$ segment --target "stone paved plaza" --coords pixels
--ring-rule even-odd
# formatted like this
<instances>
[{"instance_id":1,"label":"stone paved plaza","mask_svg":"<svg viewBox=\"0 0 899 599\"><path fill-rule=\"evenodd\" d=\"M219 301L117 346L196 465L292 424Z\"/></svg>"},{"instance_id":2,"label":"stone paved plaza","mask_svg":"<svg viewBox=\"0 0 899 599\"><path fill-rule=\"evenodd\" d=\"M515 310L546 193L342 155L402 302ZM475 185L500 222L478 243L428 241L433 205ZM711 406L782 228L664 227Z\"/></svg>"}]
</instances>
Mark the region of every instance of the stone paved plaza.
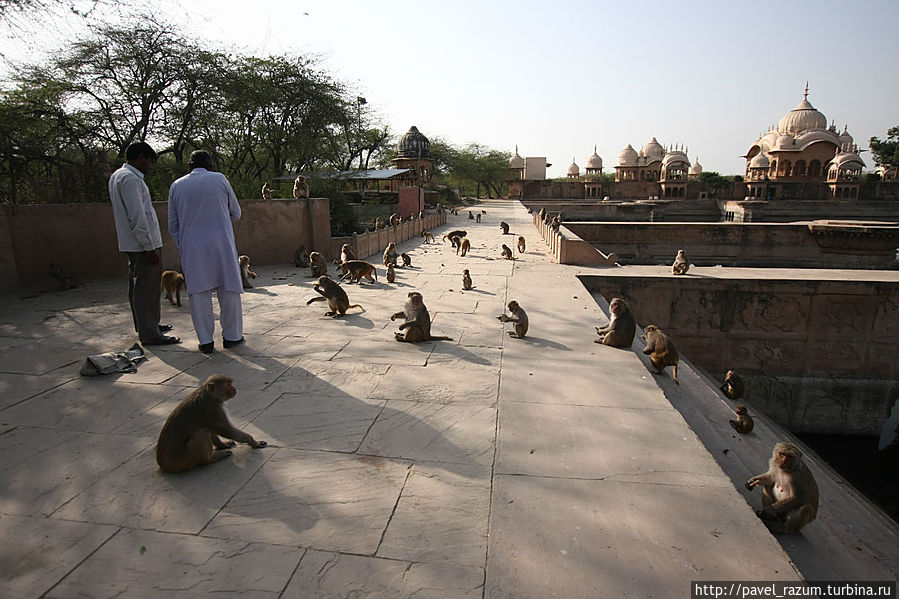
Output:
<instances>
[{"instance_id":1,"label":"stone paved plaza","mask_svg":"<svg viewBox=\"0 0 899 599\"><path fill-rule=\"evenodd\" d=\"M163 322L174 324L182 345L148 349L150 358L136 373L86 379L77 374L85 355L129 347L134 341L124 279L89 283L67 293L6 294L0 312L0 597L395 597L466 598L687 597L693 580L796 580L801 575L666 396L674 382L650 374L638 352L594 345L593 326L605 322L607 306L587 293L574 275L592 269L552 264L524 208L516 202L487 201L481 225L462 212L436 233L467 228L473 248L463 259L446 244L404 243L414 266L397 270L397 282L358 285L344 285L352 302L364 305L338 320L323 316L326 304L305 305L314 294L308 270L285 266L262 267L244 301L246 344L209 355L198 353L187 307L163 305ZM226 405L234 423L270 445L262 450L237 446L232 458L181 475L161 474L155 465L155 439L170 410L194 387L215 372L232 376L240 393ZM454 339L416 345L395 343L389 315L401 309L408 291L421 291L433 318L433 333ZM513 298L527 310L532 326L525 340L509 338L496 318ZM513 247L518 235L526 236L528 251L513 262L499 259L501 242ZM476 289L461 292L461 269L470 268ZM511 223L513 236L501 235L499 220ZM682 388L700 380L682 370Z\"/></svg>"}]
</instances>

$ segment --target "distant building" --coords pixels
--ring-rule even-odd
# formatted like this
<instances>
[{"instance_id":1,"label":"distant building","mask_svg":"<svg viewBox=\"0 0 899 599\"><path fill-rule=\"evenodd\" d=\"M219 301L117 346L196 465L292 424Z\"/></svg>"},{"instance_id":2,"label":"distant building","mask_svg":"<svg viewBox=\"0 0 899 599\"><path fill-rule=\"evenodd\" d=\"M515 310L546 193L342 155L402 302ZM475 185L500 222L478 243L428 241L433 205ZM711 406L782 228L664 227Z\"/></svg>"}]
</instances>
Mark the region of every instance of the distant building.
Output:
<instances>
[{"instance_id":1,"label":"distant building","mask_svg":"<svg viewBox=\"0 0 899 599\"><path fill-rule=\"evenodd\" d=\"M412 126L407 133L400 138L397 145L397 156L392 161L395 169L409 169L407 173L402 180L397 182L399 186L420 186L425 189L431 189L433 164L430 152L430 141L418 130L416 126Z\"/></svg>"}]
</instances>

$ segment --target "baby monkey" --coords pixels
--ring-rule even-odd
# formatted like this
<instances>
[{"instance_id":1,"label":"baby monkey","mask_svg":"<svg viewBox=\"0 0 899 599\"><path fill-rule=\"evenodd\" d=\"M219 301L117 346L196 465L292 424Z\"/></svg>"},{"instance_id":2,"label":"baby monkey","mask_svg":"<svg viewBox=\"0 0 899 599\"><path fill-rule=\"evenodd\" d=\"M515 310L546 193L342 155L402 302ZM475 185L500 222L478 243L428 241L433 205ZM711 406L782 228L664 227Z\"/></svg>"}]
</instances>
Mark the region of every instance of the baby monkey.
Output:
<instances>
[{"instance_id":1,"label":"baby monkey","mask_svg":"<svg viewBox=\"0 0 899 599\"><path fill-rule=\"evenodd\" d=\"M254 288L249 281L250 277L254 279L258 277L257 273L250 270L250 258L246 255L241 255L238 260L239 260L240 269L242 285L244 289Z\"/></svg>"},{"instance_id":2,"label":"baby monkey","mask_svg":"<svg viewBox=\"0 0 899 599\"><path fill-rule=\"evenodd\" d=\"M672 275L683 275L687 273L690 267L686 257L683 249L679 249L677 253L676 257L672 265Z\"/></svg>"},{"instance_id":3,"label":"baby monkey","mask_svg":"<svg viewBox=\"0 0 899 599\"><path fill-rule=\"evenodd\" d=\"M754 427L754 422L745 406L741 405L738 405L734 413L738 416L737 420L729 420L730 425L738 432L742 434L750 433Z\"/></svg>"},{"instance_id":4,"label":"baby monkey","mask_svg":"<svg viewBox=\"0 0 899 599\"><path fill-rule=\"evenodd\" d=\"M182 306L180 294L182 290L186 290L186 285L185 280L182 274L173 270L167 270L162 273L161 280L161 287L165 294L165 299L178 306Z\"/></svg>"},{"instance_id":5,"label":"baby monkey","mask_svg":"<svg viewBox=\"0 0 899 599\"><path fill-rule=\"evenodd\" d=\"M472 280L468 269L464 269L462 275L462 282L463 290L469 290L473 289Z\"/></svg>"},{"instance_id":6,"label":"baby monkey","mask_svg":"<svg viewBox=\"0 0 899 599\"><path fill-rule=\"evenodd\" d=\"M510 336L523 339L527 332L529 323L528 317L525 311L524 311L515 300L509 302L508 307L511 316L504 314L497 317L503 323L509 322L514 323L513 331L507 331Z\"/></svg>"}]
</instances>

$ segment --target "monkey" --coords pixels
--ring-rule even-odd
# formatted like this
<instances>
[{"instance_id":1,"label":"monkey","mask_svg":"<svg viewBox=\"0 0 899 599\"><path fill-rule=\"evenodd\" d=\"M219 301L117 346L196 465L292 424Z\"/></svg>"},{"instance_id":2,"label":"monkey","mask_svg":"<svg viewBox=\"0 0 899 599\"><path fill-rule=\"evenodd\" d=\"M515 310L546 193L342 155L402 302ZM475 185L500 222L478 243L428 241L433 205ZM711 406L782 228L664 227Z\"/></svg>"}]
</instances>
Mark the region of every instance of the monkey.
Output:
<instances>
[{"instance_id":1,"label":"monkey","mask_svg":"<svg viewBox=\"0 0 899 599\"><path fill-rule=\"evenodd\" d=\"M514 260L515 258L512 251L509 247L504 244L502 244L502 258L510 260Z\"/></svg>"},{"instance_id":2,"label":"monkey","mask_svg":"<svg viewBox=\"0 0 899 599\"><path fill-rule=\"evenodd\" d=\"M461 252L461 256L464 257L470 250L471 244L467 237L462 239L459 245Z\"/></svg>"},{"instance_id":3,"label":"monkey","mask_svg":"<svg viewBox=\"0 0 899 599\"><path fill-rule=\"evenodd\" d=\"M411 257L406 253L402 253L401 252L400 257L402 260L402 266L405 267L411 267L412 265Z\"/></svg>"},{"instance_id":4,"label":"monkey","mask_svg":"<svg viewBox=\"0 0 899 599\"><path fill-rule=\"evenodd\" d=\"M726 375L722 386L720 387L726 397L733 400L737 400L743 397L745 386L742 378L738 375L733 370L729 370Z\"/></svg>"},{"instance_id":5,"label":"monkey","mask_svg":"<svg viewBox=\"0 0 899 599\"><path fill-rule=\"evenodd\" d=\"M428 231L422 231L421 235L425 238L425 242L429 244L436 242L432 233Z\"/></svg>"},{"instance_id":6,"label":"monkey","mask_svg":"<svg viewBox=\"0 0 899 599\"><path fill-rule=\"evenodd\" d=\"M163 472L178 473L209 464L232 455L231 448L235 446L235 442L245 443L255 449L267 447L267 441L258 441L251 435L233 426L230 422L223 404L238 393L230 377L217 374L207 378L200 388L191 392L169 415L160 433L156 448L156 462ZM227 442L222 441L221 436L232 440Z\"/></svg>"},{"instance_id":7,"label":"monkey","mask_svg":"<svg viewBox=\"0 0 899 599\"><path fill-rule=\"evenodd\" d=\"M296 178L294 185L293 192L294 199L309 198L309 188L304 176L301 175Z\"/></svg>"},{"instance_id":8,"label":"monkey","mask_svg":"<svg viewBox=\"0 0 899 599\"><path fill-rule=\"evenodd\" d=\"M742 434L748 434L754 429L754 422L745 406L740 405L736 408L735 413L738 417L737 420L729 420L730 425L738 432Z\"/></svg>"},{"instance_id":9,"label":"monkey","mask_svg":"<svg viewBox=\"0 0 899 599\"><path fill-rule=\"evenodd\" d=\"M293 263L298 267L310 267L310 254L306 249L304 245L300 245L294 254Z\"/></svg>"},{"instance_id":10,"label":"monkey","mask_svg":"<svg viewBox=\"0 0 899 599\"><path fill-rule=\"evenodd\" d=\"M58 281L57 291L65 291L72 288L71 280L72 276L70 270L62 264L53 262L49 264L49 275Z\"/></svg>"},{"instance_id":11,"label":"monkey","mask_svg":"<svg viewBox=\"0 0 899 599\"><path fill-rule=\"evenodd\" d=\"M423 220L424 216L424 212L422 211L421 210L418 214L418 218L419 220Z\"/></svg>"},{"instance_id":12,"label":"monkey","mask_svg":"<svg viewBox=\"0 0 899 599\"><path fill-rule=\"evenodd\" d=\"M384 228L383 222L382 222L380 218L376 218L375 224L375 228L376 230L380 230Z\"/></svg>"},{"instance_id":13,"label":"monkey","mask_svg":"<svg viewBox=\"0 0 899 599\"><path fill-rule=\"evenodd\" d=\"M548 213L544 213L543 222L544 224L549 225L551 221L551 218L549 214Z\"/></svg>"},{"instance_id":14,"label":"monkey","mask_svg":"<svg viewBox=\"0 0 899 599\"><path fill-rule=\"evenodd\" d=\"M478 213L476 216L476 222L479 223L481 222L481 217L482 217L481 213Z\"/></svg>"},{"instance_id":15,"label":"monkey","mask_svg":"<svg viewBox=\"0 0 899 599\"><path fill-rule=\"evenodd\" d=\"M394 213L390 215L389 219L389 223L391 227L396 228L400 223L400 219L398 213Z\"/></svg>"},{"instance_id":16,"label":"monkey","mask_svg":"<svg viewBox=\"0 0 899 599\"><path fill-rule=\"evenodd\" d=\"M463 230L456 230L446 233L443 237L444 243L448 239L450 239L452 243L454 237L463 238L467 236L467 232Z\"/></svg>"},{"instance_id":17,"label":"monkey","mask_svg":"<svg viewBox=\"0 0 899 599\"><path fill-rule=\"evenodd\" d=\"M397 255L395 242L390 242L386 248L383 254L383 263L386 268L390 264L396 266L398 257Z\"/></svg>"},{"instance_id":18,"label":"monkey","mask_svg":"<svg viewBox=\"0 0 899 599\"><path fill-rule=\"evenodd\" d=\"M672 266L672 275L683 275L687 273L690 266L688 262L683 249L679 249L677 253L676 257Z\"/></svg>"},{"instance_id":19,"label":"monkey","mask_svg":"<svg viewBox=\"0 0 899 599\"><path fill-rule=\"evenodd\" d=\"M499 225L502 230L502 234L505 235L509 234L509 226L506 222L502 221L501 221L500 225Z\"/></svg>"},{"instance_id":20,"label":"monkey","mask_svg":"<svg viewBox=\"0 0 899 599\"><path fill-rule=\"evenodd\" d=\"M399 327L400 331L405 330L405 333L395 332L395 340L401 342L416 342L436 340L453 340L448 336L434 336L430 335L431 323L429 313L423 302L423 295L418 292L409 292L408 297L403 310L395 313L391 317L391 321L401 318L406 319Z\"/></svg>"},{"instance_id":21,"label":"monkey","mask_svg":"<svg viewBox=\"0 0 899 599\"><path fill-rule=\"evenodd\" d=\"M481 212L482 214L486 214L486 210L482 209Z\"/></svg>"},{"instance_id":22,"label":"monkey","mask_svg":"<svg viewBox=\"0 0 899 599\"><path fill-rule=\"evenodd\" d=\"M312 251L309 255L311 271L311 277L317 277L327 274L327 262L321 253Z\"/></svg>"},{"instance_id":23,"label":"monkey","mask_svg":"<svg viewBox=\"0 0 899 599\"><path fill-rule=\"evenodd\" d=\"M364 307L358 304L354 304L350 305L347 294L338 284L326 275L321 275L317 283L312 288L322 296L320 297L313 297L306 302L307 306L316 301L327 301L330 309L325 315L335 318L338 316L344 316L349 308L357 307L364 310Z\"/></svg>"},{"instance_id":24,"label":"monkey","mask_svg":"<svg viewBox=\"0 0 899 599\"><path fill-rule=\"evenodd\" d=\"M636 322L624 299L618 298L613 298L609 305L611 314L611 321L604 327L594 327L599 337L594 342L613 347L621 347L628 348L632 345L636 330Z\"/></svg>"},{"instance_id":25,"label":"monkey","mask_svg":"<svg viewBox=\"0 0 899 599\"><path fill-rule=\"evenodd\" d=\"M561 221L558 216L552 218L550 225L553 231L558 231L561 225Z\"/></svg>"},{"instance_id":26,"label":"monkey","mask_svg":"<svg viewBox=\"0 0 899 599\"><path fill-rule=\"evenodd\" d=\"M507 316L505 313L497 317L502 323L510 322L514 323L513 331L507 331L510 336L518 338L523 338L527 332L529 323L528 316L515 300L509 302L508 308L512 316Z\"/></svg>"},{"instance_id":27,"label":"monkey","mask_svg":"<svg viewBox=\"0 0 899 599\"><path fill-rule=\"evenodd\" d=\"M526 242L524 237L519 235L518 239L517 246L519 253L524 253L526 249Z\"/></svg>"},{"instance_id":28,"label":"monkey","mask_svg":"<svg viewBox=\"0 0 899 599\"><path fill-rule=\"evenodd\" d=\"M545 222L546 212L545 207L539 211L538 216L541 222Z\"/></svg>"},{"instance_id":29,"label":"monkey","mask_svg":"<svg viewBox=\"0 0 899 599\"><path fill-rule=\"evenodd\" d=\"M472 280L468 269L464 269L462 275L462 282L463 290L469 290L473 289Z\"/></svg>"},{"instance_id":30,"label":"monkey","mask_svg":"<svg viewBox=\"0 0 899 599\"><path fill-rule=\"evenodd\" d=\"M341 250L341 254L340 261L341 263L356 259L355 252L350 244L343 244Z\"/></svg>"},{"instance_id":31,"label":"monkey","mask_svg":"<svg viewBox=\"0 0 899 599\"><path fill-rule=\"evenodd\" d=\"M162 290L165 294L165 299L169 300L173 305L182 306L180 294L182 290L186 290L186 285L185 280L182 274L176 271L170 270L165 270L161 276L161 286Z\"/></svg>"},{"instance_id":32,"label":"monkey","mask_svg":"<svg viewBox=\"0 0 899 599\"><path fill-rule=\"evenodd\" d=\"M394 283L396 279L396 275L394 267L392 263L387 266L387 279L388 283Z\"/></svg>"},{"instance_id":33,"label":"monkey","mask_svg":"<svg viewBox=\"0 0 899 599\"><path fill-rule=\"evenodd\" d=\"M246 255L241 255L238 259L243 289L253 288L249 281L250 278L257 278L258 274L250 270L250 258Z\"/></svg>"},{"instance_id":34,"label":"monkey","mask_svg":"<svg viewBox=\"0 0 899 599\"><path fill-rule=\"evenodd\" d=\"M647 343L646 347L643 349L643 353L650 356L650 360L657 373L662 373L665 367L669 366L673 366L673 379L675 383L679 385L678 376L678 367L679 355L670 337L655 326L650 324L644 327L644 334L642 337Z\"/></svg>"},{"instance_id":35,"label":"monkey","mask_svg":"<svg viewBox=\"0 0 899 599\"><path fill-rule=\"evenodd\" d=\"M458 255L460 251L461 247L461 238L457 235L452 238L451 242L452 246L456 248L456 254Z\"/></svg>"},{"instance_id":36,"label":"monkey","mask_svg":"<svg viewBox=\"0 0 899 599\"><path fill-rule=\"evenodd\" d=\"M774 447L767 472L751 478L746 482L746 487L751 490L756 486L762 486L762 509L756 512L772 533L795 533L816 518L819 504L819 492L814 476L802 460L802 452L793 443L779 442Z\"/></svg>"},{"instance_id":37,"label":"monkey","mask_svg":"<svg viewBox=\"0 0 899 599\"><path fill-rule=\"evenodd\" d=\"M470 209L469 211L469 219L471 220L475 220L473 219L475 218L473 213Z\"/></svg>"},{"instance_id":38,"label":"monkey","mask_svg":"<svg viewBox=\"0 0 899 599\"><path fill-rule=\"evenodd\" d=\"M339 265L343 274L340 281L350 277L353 283L359 283L364 275L371 283L377 281L377 271L374 265L366 261L353 259L344 262Z\"/></svg>"},{"instance_id":39,"label":"monkey","mask_svg":"<svg viewBox=\"0 0 899 599\"><path fill-rule=\"evenodd\" d=\"M262 187L261 193L262 195L262 199L266 200L270 200L272 196L272 190L268 182L265 182Z\"/></svg>"}]
</instances>

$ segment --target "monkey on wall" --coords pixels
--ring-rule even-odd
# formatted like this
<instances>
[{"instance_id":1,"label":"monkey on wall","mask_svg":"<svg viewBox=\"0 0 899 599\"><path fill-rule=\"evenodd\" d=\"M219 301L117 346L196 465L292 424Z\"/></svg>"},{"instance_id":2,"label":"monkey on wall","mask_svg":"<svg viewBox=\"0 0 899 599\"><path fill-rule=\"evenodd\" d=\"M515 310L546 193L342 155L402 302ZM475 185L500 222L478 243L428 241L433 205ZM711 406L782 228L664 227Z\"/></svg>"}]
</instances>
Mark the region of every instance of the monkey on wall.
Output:
<instances>
[{"instance_id":1,"label":"monkey on wall","mask_svg":"<svg viewBox=\"0 0 899 599\"><path fill-rule=\"evenodd\" d=\"M389 264L387 267L387 272L386 277L388 283L394 283L396 279L396 274L395 269L393 264Z\"/></svg>"},{"instance_id":2,"label":"monkey on wall","mask_svg":"<svg viewBox=\"0 0 899 599\"><path fill-rule=\"evenodd\" d=\"M538 215L540 222L545 222L546 216L546 211L544 206L539 212Z\"/></svg>"},{"instance_id":3,"label":"monkey on wall","mask_svg":"<svg viewBox=\"0 0 899 599\"><path fill-rule=\"evenodd\" d=\"M231 456L235 442L245 443L256 449L266 447L267 442L255 440L251 435L236 428L230 423L223 404L238 393L230 377L217 374L209 377L200 388L195 390L178 405L168 417L160 433L156 448L156 460L162 472L179 473ZM225 443L219 436L233 440Z\"/></svg>"},{"instance_id":4,"label":"monkey on wall","mask_svg":"<svg viewBox=\"0 0 899 599\"><path fill-rule=\"evenodd\" d=\"M394 213L390 215L389 219L389 223L392 228L396 228L400 223L400 219L398 213Z\"/></svg>"},{"instance_id":5,"label":"monkey on wall","mask_svg":"<svg viewBox=\"0 0 899 599\"><path fill-rule=\"evenodd\" d=\"M550 226L552 230L557 232L559 229L561 225L561 220L559 216L554 216L550 222Z\"/></svg>"},{"instance_id":6,"label":"monkey on wall","mask_svg":"<svg viewBox=\"0 0 899 599\"><path fill-rule=\"evenodd\" d=\"M737 400L743 397L745 389L745 385L741 377L734 370L729 370L725 376L724 382L720 388L728 399Z\"/></svg>"},{"instance_id":7,"label":"monkey on wall","mask_svg":"<svg viewBox=\"0 0 899 599\"><path fill-rule=\"evenodd\" d=\"M802 452L792 443L778 442L773 449L768 471L749 479L745 485L750 490L757 486L762 486L762 500L763 508L756 513L773 533L795 533L816 518L819 505L819 492L814 476L802 459Z\"/></svg>"},{"instance_id":8,"label":"monkey on wall","mask_svg":"<svg viewBox=\"0 0 899 599\"><path fill-rule=\"evenodd\" d=\"M679 355L672 341L669 336L653 325L647 325L644 329L644 334L642 337L647 343L646 347L643 349L643 353L650 356L650 360L657 373L662 373L665 367L669 366L673 366L673 379L675 383L679 385L678 374L678 369Z\"/></svg>"},{"instance_id":9,"label":"monkey on wall","mask_svg":"<svg viewBox=\"0 0 899 599\"><path fill-rule=\"evenodd\" d=\"M246 255L241 255L238 259L240 270L242 285L245 290L254 287L250 284L249 279L258 277L257 273L250 270L250 258Z\"/></svg>"},{"instance_id":10,"label":"monkey on wall","mask_svg":"<svg viewBox=\"0 0 899 599\"><path fill-rule=\"evenodd\" d=\"M342 281L349 277L353 283L359 283L364 275L371 283L377 281L377 272L376 267L367 261L351 259L342 263L339 265L343 274L340 281Z\"/></svg>"},{"instance_id":11,"label":"monkey on wall","mask_svg":"<svg viewBox=\"0 0 899 599\"><path fill-rule=\"evenodd\" d=\"M317 301L327 301L329 305L329 311L325 313L325 316L330 316L334 318L338 316L344 316L349 308L357 307L364 310L363 306L356 304L350 305L347 294L338 284L326 275L321 275L313 288L322 297L314 297L308 300L305 304L309 305Z\"/></svg>"},{"instance_id":12,"label":"monkey on wall","mask_svg":"<svg viewBox=\"0 0 899 599\"><path fill-rule=\"evenodd\" d=\"M461 256L464 257L470 251L471 245L469 239L466 237L461 240L459 247L461 250Z\"/></svg>"},{"instance_id":13,"label":"monkey on wall","mask_svg":"<svg viewBox=\"0 0 899 599\"><path fill-rule=\"evenodd\" d=\"M402 260L402 267L411 267L412 265L411 257L406 253L402 253L401 252L400 257Z\"/></svg>"},{"instance_id":14,"label":"monkey on wall","mask_svg":"<svg viewBox=\"0 0 899 599\"><path fill-rule=\"evenodd\" d=\"M679 249L672 265L672 275L685 275L689 270L690 266L683 249Z\"/></svg>"},{"instance_id":15,"label":"monkey on wall","mask_svg":"<svg viewBox=\"0 0 899 599\"><path fill-rule=\"evenodd\" d=\"M528 330L529 322L526 312L520 306L517 301L512 300L508 304L508 309L512 316L504 314L497 317L503 323L509 322L513 323L513 330L507 332L510 336L518 338L524 338Z\"/></svg>"},{"instance_id":16,"label":"monkey on wall","mask_svg":"<svg viewBox=\"0 0 899 599\"><path fill-rule=\"evenodd\" d=\"M391 322L399 318L404 318L404 322L400 324L399 329L406 332L395 332L395 340L401 342L418 342L434 340L453 340L448 336L432 336L430 332L431 328L431 320L427 309L423 302L423 295L418 292L409 292L407 300L402 311L394 313L391 317Z\"/></svg>"},{"instance_id":17,"label":"monkey on wall","mask_svg":"<svg viewBox=\"0 0 899 599\"><path fill-rule=\"evenodd\" d=\"M66 267L60 263L49 263L49 269L48 274L58 281L57 291L65 291L72 288L71 280L72 276L71 271Z\"/></svg>"},{"instance_id":18,"label":"monkey on wall","mask_svg":"<svg viewBox=\"0 0 899 599\"><path fill-rule=\"evenodd\" d=\"M165 270L161 276L161 286L162 290L165 294L165 299L178 306L182 306L180 294L182 290L186 290L186 285L185 280L182 274L173 270Z\"/></svg>"},{"instance_id":19,"label":"monkey on wall","mask_svg":"<svg viewBox=\"0 0 899 599\"><path fill-rule=\"evenodd\" d=\"M613 347L621 347L628 348L632 345L636 330L636 323L633 315L629 309L626 302L621 298L613 298L609 305L611 316L610 322L605 327L594 327L599 337L594 342Z\"/></svg>"},{"instance_id":20,"label":"monkey on wall","mask_svg":"<svg viewBox=\"0 0 899 599\"><path fill-rule=\"evenodd\" d=\"M308 198L309 196L309 188L304 176L300 175L295 180L293 190L293 196L295 199Z\"/></svg>"},{"instance_id":21,"label":"monkey on wall","mask_svg":"<svg viewBox=\"0 0 899 599\"><path fill-rule=\"evenodd\" d=\"M310 254L304 245L300 245L294 254L293 260L294 264L298 267L310 267Z\"/></svg>"},{"instance_id":22,"label":"monkey on wall","mask_svg":"<svg viewBox=\"0 0 899 599\"><path fill-rule=\"evenodd\" d=\"M270 200L272 196L272 188L270 187L268 182L264 182L261 192L262 196L262 199L266 200Z\"/></svg>"},{"instance_id":23,"label":"monkey on wall","mask_svg":"<svg viewBox=\"0 0 899 599\"><path fill-rule=\"evenodd\" d=\"M517 246L519 253L524 253L526 250L526 242L524 237L519 235L518 239Z\"/></svg>"},{"instance_id":24,"label":"monkey on wall","mask_svg":"<svg viewBox=\"0 0 899 599\"><path fill-rule=\"evenodd\" d=\"M501 221L500 225L499 225L502 230L502 234L504 235L509 234L509 229L510 229L509 225L505 222Z\"/></svg>"},{"instance_id":25,"label":"monkey on wall","mask_svg":"<svg viewBox=\"0 0 899 599\"><path fill-rule=\"evenodd\" d=\"M736 408L735 413L738 417L737 420L729 420L730 425L738 432L742 434L748 434L754 429L754 422L745 406L740 405Z\"/></svg>"},{"instance_id":26,"label":"monkey on wall","mask_svg":"<svg viewBox=\"0 0 899 599\"><path fill-rule=\"evenodd\" d=\"M383 222L380 218L376 218L375 224L375 228L376 230L380 230L384 228Z\"/></svg>"},{"instance_id":27,"label":"monkey on wall","mask_svg":"<svg viewBox=\"0 0 899 599\"><path fill-rule=\"evenodd\" d=\"M327 274L327 262L321 253L312 251L309 256L311 271L311 277L319 277Z\"/></svg>"},{"instance_id":28,"label":"monkey on wall","mask_svg":"<svg viewBox=\"0 0 899 599\"><path fill-rule=\"evenodd\" d=\"M462 275L462 282L463 290L469 290L473 289L472 280L468 269L464 269Z\"/></svg>"}]
</instances>

